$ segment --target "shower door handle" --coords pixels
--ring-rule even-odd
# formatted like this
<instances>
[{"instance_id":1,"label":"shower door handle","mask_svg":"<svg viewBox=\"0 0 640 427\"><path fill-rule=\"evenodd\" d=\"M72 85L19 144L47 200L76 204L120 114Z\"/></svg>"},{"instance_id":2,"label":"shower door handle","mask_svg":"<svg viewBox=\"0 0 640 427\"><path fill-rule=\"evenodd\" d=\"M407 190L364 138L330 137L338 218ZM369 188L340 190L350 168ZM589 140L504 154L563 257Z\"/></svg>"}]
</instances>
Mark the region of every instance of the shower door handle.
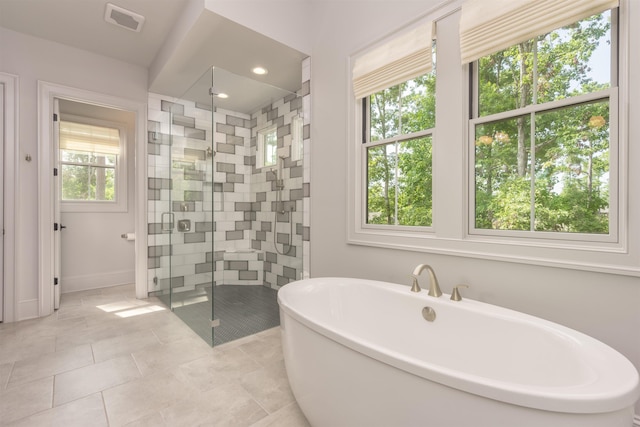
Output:
<instances>
[{"instance_id":1,"label":"shower door handle","mask_svg":"<svg viewBox=\"0 0 640 427\"><path fill-rule=\"evenodd\" d=\"M163 212L161 215L161 227L162 231L169 231L169 232L173 231L174 219L174 214L170 212ZM169 219L168 223L164 220L166 215Z\"/></svg>"}]
</instances>

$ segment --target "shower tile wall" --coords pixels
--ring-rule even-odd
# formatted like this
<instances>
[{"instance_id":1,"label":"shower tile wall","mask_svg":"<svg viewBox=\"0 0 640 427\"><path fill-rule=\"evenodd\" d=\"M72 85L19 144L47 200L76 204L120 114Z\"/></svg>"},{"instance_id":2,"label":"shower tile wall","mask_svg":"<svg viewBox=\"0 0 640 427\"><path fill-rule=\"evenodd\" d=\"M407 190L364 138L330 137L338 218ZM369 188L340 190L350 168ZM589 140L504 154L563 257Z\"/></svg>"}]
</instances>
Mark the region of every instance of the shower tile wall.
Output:
<instances>
[{"instance_id":1,"label":"shower tile wall","mask_svg":"<svg viewBox=\"0 0 640 427\"><path fill-rule=\"evenodd\" d=\"M177 291L191 290L200 285L210 284L212 279L213 256L211 250L213 227L211 188L212 173L211 158L206 152L211 146L211 111L187 101L173 102L168 98L150 93L148 108L148 270L148 288L150 292L169 289L169 283ZM179 231L181 222L187 220L191 226L185 231ZM171 152L172 163L169 162Z\"/></svg>"},{"instance_id":2,"label":"shower tile wall","mask_svg":"<svg viewBox=\"0 0 640 427\"><path fill-rule=\"evenodd\" d=\"M303 200L305 193L303 182L303 160L292 160L291 150L292 142L292 118L303 115L303 97L292 94L265 107L252 115L252 121L255 125L252 130L250 163L252 166L251 185L253 192L252 206L255 216L253 220L251 248L265 252L264 278L271 287L276 289L288 282L302 278L302 244L305 231L303 224ZM256 143L258 130L277 125L278 146L277 151L279 165L275 167L256 169ZM284 185L279 206L276 185L277 174L281 172Z\"/></svg>"},{"instance_id":3,"label":"shower tile wall","mask_svg":"<svg viewBox=\"0 0 640 427\"><path fill-rule=\"evenodd\" d=\"M303 83L298 95L279 100L251 115L217 109L213 115L216 131L212 133L211 112L202 106L183 100L177 101L155 94L149 94L148 195L149 202L148 229L148 291L168 290L170 280L175 290L190 290L199 285L211 283L212 275L216 284L263 284L276 288L309 274L302 271L304 255L308 266L309 226L309 190L310 96L309 65L308 60L303 63ZM285 157L282 168L284 183L281 199L295 210L282 214L276 214L275 174L273 170L256 168L256 135L258 130L275 122L278 126L278 154ZM296 115L303 115L303 160L291 161L291 119ZM191 219L192 229L186 233L169 233L162 230L162 212L173 212L175 227L180 219ZM276 216L276 242L292 242L291 251L286 255L279 254L274 245L274 220ZM213 177L211 171L211 161L206 150L210 147L215 151ZM173 265L169 271L169 255L173 255ZM169 149L173 156L173 164L169 165ZM289 215L293 223L293 234L289 224ZM169 111L170 107L174 110L173 120ZM283 252L283 244L278 243L278 248ZM211 253L211 238L215 243ZM165 214L165 228L169 217ZM173 180L170 166L174 168ZM183 169L176 175L176 169Z\"/></svg>"}]
</instances>

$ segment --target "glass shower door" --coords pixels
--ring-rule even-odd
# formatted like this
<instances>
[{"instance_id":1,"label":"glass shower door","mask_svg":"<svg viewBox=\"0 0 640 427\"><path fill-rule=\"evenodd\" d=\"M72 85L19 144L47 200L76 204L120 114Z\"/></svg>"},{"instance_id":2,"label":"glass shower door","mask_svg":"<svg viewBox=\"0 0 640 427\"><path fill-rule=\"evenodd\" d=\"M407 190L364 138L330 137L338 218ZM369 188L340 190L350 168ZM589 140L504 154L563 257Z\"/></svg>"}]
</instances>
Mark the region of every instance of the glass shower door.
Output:
<instances>
[{"instance_id":1,"label":"glass shower door","mask_svg":"<svg viewBox=\"0 0 640 427\"><path fill-rule=\"evenodd\" d=\"M178 99L162 98L160 102L159 126L163 130L155 135L161 144L152 147L158 154L150 171L154 177L149 179L150 199L154 199L154 218L158 222L149 226L150 240L154 240L149 253L154 275L152 279L156 293L171 310L208 343L213 344L213 224L213 205L212 188L213 170L212 121L208 90L211 85L212 71L208 71ZM202 103L190 92L199 91L204 87L205 93Z\"/></svg>"}]
</instances>

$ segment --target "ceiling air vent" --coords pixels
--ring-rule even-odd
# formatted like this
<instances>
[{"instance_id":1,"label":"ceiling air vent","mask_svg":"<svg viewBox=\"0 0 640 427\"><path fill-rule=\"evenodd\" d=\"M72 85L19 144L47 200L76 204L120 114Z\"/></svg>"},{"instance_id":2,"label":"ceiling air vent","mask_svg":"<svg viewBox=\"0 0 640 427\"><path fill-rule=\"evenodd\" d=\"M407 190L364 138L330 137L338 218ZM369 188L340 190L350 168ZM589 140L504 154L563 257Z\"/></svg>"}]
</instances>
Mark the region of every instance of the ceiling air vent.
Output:
<instances>
[{"instance_id":1,"label":"ceiling air vent","mask_svg":"<svg viewBox=\"0 0 640 427\"><path fill-rule=\"evenodd\" d=\"M146 17L133 12L107 2L105 14L105 20L110 23L136 32L140 32Z\"/></svg>"}]
</instances>

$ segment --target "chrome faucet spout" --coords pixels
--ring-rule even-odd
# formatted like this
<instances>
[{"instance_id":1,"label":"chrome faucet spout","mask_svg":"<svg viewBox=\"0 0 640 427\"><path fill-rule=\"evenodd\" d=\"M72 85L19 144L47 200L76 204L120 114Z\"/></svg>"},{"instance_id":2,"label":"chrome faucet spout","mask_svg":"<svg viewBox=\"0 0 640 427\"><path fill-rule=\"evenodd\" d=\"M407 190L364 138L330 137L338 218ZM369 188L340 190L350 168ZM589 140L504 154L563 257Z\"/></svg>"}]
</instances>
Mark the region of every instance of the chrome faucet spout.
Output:
<instances>
[{"instance_id":1,"label":"chrome faucet spout","mask_svg":"<svg viewBox=\"0 0 640 427\"><path fill-rule=\"evenodd\" d=\"M434 271L430 265L424 264L420 264L414 269L413 276L417 278L422 272L422 271L427 270L429 274L430 280L430 284L429 288L428 295L436 297L440 297L442 294L437 278Z\"/></svg>"}]
</instances>

